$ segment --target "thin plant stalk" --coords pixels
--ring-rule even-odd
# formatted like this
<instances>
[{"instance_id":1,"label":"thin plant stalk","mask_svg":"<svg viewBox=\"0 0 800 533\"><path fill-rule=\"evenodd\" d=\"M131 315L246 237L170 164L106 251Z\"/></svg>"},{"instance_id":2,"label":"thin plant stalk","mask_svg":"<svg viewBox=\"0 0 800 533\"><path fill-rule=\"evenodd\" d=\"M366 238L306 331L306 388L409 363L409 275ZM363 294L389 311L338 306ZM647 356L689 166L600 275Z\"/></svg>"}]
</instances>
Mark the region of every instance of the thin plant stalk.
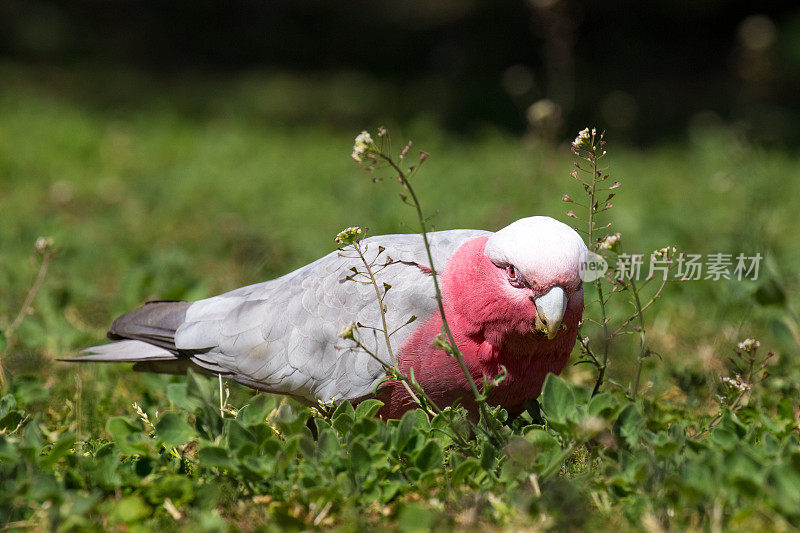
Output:
<instances>
[{"instance_id":1,"label":"thin plant stalk","mask_svg":"<svg viewBox=\"0 0 800 533\"><path fill-rule=\"evenodd\" d=\"M606 310L602 284L604 279L601 277L595 280L595 284L597 291L601 314L603 332L602 355L602 362L598 369L598 374L592 395L596 395L603 383L608 362L609 342L608 321ZM592 181L590 197L589 216L589 241L593 249L593 253L597 251L597 243L594 236L595 216L597 208L596 200L598 169L596 154L592 156Z\"/></svg>"},{"instance_id":2,"label":"thin plant stalk","mask_svg":"<svg viewBox=\"0 0 800 533\"><path fill-rule=\"evenodd\" d=\"M637 308L637 311L625 321L612 333L612 337L622 332L624 328L634 320L640 317L641 313L650 307L658 298L661 294L667 283L667 277L665 276L661 284L656 292L650 299L648 302L639 308Z\"/></svg>"},{"instance_id":3,"label":"thin plant stalk","mask_svg":"<svg viewBox=\"0 0 800 533\"><path fill-rule=\"evenodd\" d=\"M365 257L361 248L360 243L355 243L353 246L357 252L365 268L371 284L376 294L376 298L378 302L382 325L382 330L385 342L393 369L400 375L399 368L391 344L386 317L386 310L384 304L385 292L382 296L374 274L370 264ZM420 404L420 400L406 380L402 378L401 382L412 399L415 403ZM373 354L376 359L381 360Z\"/></svg>"},{"instance_id":4,"label":"thin plant stalk","mask_svg":"<svg viewBox=\"0 0 800 533\"><path fill-rule=\"evenodd\" d=\"M442 295L428 237L428 230L425 217L422 211L421 205L407 175L397 163L390 157L380 151L376 154L387 163L397 174L398 178L411 197L412 204L416 211L425 248L431 270L437 304L442 320L442 328L447 341L451 349L451 353L456 359L469 384L483 419L488 423L493 419L488 412L485 395L480 392L474 379L466 364L462 354L459 349L446 317ZM490 430L494 433L495 426L491 426Z\"/></svg>"},{"instance_id":5,"label":"thin plant stalk","mask_svg":"<svg viewBox=\"0 0 800 533\"><path fill-rule=\"evenodd\" d=\"M604 150L598 157L598 150L602 148L604 144L602 132L596 143L596 133L592 131L588 149L578 144L573 142L573 152L577 155L590 163L592 169L586 170L576 162L575 165L580 171L591 174L591 184L583 183L589 197L588 214L588 224L587 233L592 252L597 252L599 244L595 236L596 217L599 212L599 207L597 199L599 179L603 175L598 165L599 158L605 155ZM607 315L605 295L603 289L603 276L594 281L597 292L601 317L601 325L603 332L602 353L599 360L595 358L594 360L597 364L598 373L592 395L596 395L603 383L608 362L610 337L608 327L609 319ZM578 155L581 148L587 152L586 156ZM577 171L572 175L577 178ZM609 208L604 205L603 210Z\"/></svg>"},{"instance_id":6,"label":"thin plant stalk","mask_svg":"<svg viewBox=\"0 0 800 533\"><path fill-rule=\"evenodd\" d=\"M4 333L6 344L4 348L0 353L0 388L5 388L7 383L2 362L3 357L10 351L15 340L15 335L16 331L22 323L32 307L33 302L45 279L50 262L53 254L49 244L41 245L37 242L37 253L42 254L42 261L39 268L36 279L28 291L21 307L16 317L6 329Z\"/></svg>"},{"instance_id":7,"label":"thin plant stalk","mask_svg":"<svg viewBox=\"0 0 800 533\"><path fill-rule=\"evenodd\" d=\"M619 181L608 187L603 187L602 183L610 177L598 165L599 160L606 155L604 136L603 132L598 136L596 130L586 128L579 133L572 145L572 151L579 158L588 163L588 168L575 161L576 170L572 171L572 176L581 183L589 199L588 207L573 201L568 195L564 195L563 200L585 208L588 215L588 227L584 232L588 237L589 245L592 252L597 253L615 248L620 235L608 236L602 240L597 237L596 230L610 227L610 223L601 228L597 228L596 215L611 208L612 204L608 202L615 194L610 193L601 206L597 195L602 191L608 192L619 187ZM579 340L582 350L591 359L583 361L593 364L597 369L597 375L592 395L599 393L604 382L609 363L610 341L624 330L632 321L637 320L638 324L636 328L640 338L636 374L631 390L631 399L635 400L638 393L644 360L649 354L646 344L646 330L644 324L643 312L660 296L666 284L667 275L665 272L661 285L647 303L643 305L639 288L631 275L628 282L621 278L617 280L620 287L631 292L635 312L618 327L612 331L609 326L611 318L608 313L607 302L614 292L614 288L606 296L603 285L606 280L602 276L594 280L600 309L600 321L596 322L602 329L602 351L597 355L584 340L579 331ZM580 178L578 173L591 174L591 178L584 181ZM569 211L567 215L577 219L573 212ZM669 246L660 252L669 254Z\"/></svg>"},{"instance_id":8,"label":"thin plant stalk","mask_svg":"<svg viewBox=\"0 0 800 533\"><path fill-rule=\"evenodd\" d=\"M633 276L630 280L630 287L634 300L636 311L636 315L638 318L638 326L640 338L640 349L637 361L637 369L634 382L632 387L631 398L634 402L638 392L644 360L647 356L646 339L646 333L643 315L643 309L637 288Z\"/></svg>"}]
</instances>

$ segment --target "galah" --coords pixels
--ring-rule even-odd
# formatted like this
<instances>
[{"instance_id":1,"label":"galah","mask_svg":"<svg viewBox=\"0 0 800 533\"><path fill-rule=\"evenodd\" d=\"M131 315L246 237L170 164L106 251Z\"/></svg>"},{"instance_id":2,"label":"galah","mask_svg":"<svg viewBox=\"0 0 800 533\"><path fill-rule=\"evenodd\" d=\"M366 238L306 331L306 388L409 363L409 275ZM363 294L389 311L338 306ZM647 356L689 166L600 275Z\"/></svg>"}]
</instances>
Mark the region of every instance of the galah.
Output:
<instances>
[{"instance_id":1,"label":"galah","mask_svg":"<svg viewBox=\"0 0 800 533\"><path fill-rule=\"evenodd\" d=\"M467 379L457 360L435 343L443 325L432 280L432 266L438 273L445 317L474 381L495 377L505 368L505 378L490 392L489 403L505 407L511 415L521 413L526 402L538 396L547 372L560 373L570 356L583 310L581 267L587 259L587 247L574 229L549 217L536 216L521 219L496 232L461 229L428 233L434 265L430 265L421 234L374 235L361 241L367 260L385 267L375 274L378 286L390 286L384 299L386 321L395 362L391 360L382 331L379 305L373 285L352 281L353 268L364 271L360 258L337 250L284 276L195 302L151 302L114 320L107 335L113 342L83 350L87 354L71 361L92 362L134 362L134 370L181 374L188 368L229 379L265 392L287 395L308 404L354 402L374 396L385 402L378 415L395 419L414 406L401 382L386 379L386 365L395 364L404 375L413 374L428 396L442 408L458 401L474 416L477 407ZM378 360L352 340L339 335L353 323L359 324L359 343L377 356Z\"/></svg>"}]
</instances>

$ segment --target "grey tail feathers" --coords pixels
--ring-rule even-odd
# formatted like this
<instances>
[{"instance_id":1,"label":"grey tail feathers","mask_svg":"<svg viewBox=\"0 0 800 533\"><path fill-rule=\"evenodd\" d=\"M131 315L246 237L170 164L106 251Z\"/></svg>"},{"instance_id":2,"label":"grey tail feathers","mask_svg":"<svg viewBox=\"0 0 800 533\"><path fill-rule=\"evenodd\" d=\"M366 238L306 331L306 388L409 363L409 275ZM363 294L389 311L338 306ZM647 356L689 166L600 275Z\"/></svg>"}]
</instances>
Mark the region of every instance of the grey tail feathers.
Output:
<instances>
[{"instance_id":1,"label":"grey tail feathers","mask_svg":"<svg viewBox=\"0 0 800 533\"><path fill-rule=\"evenodd\" d=\"M177 330L185 320L186 312L192 302L154 301L119 317L112 323L107 335L114 342L89 348L82 351L82 356L64 361L73 362L135 362L133 369L137 371L176 374L184 374L189 367L204 374L230 376L230 371L219 366L212 358L204 357L201 352L179 350L175 344L175 335Z\"/></svg>"},{"instance_id":2,"label":"grey tail feathers","mask_svg":"<svg viewBox=\"0 0 800 533\"><path fill-rule=\"evenodd\" d=\"M175 366L167 363L181 358L175 344L174 337L178 328L183 322L190 302L173 302L160 301L149 302L142 307L118 317L112 324L107 334L108 338L118 342L92 347L82 351L83 356L66 361L80 362L134 362L144 364L144 366ZM157 361L160 365L148 365Z\"/></svg>"},{"instance_id":3,"label":"grey tail feathers","mask_svg":"<svg viewBox=\"0 0 800 533\"><path fill-rule=\"evenodd\" d=\"M107 335L110 340L120 340L127 339L141 341L177 353L174 337L177 330L184 321L190 302L161 301L149 302L142 307L129 312L117 318L112 324Z\"/></svg>"}]
</instances>

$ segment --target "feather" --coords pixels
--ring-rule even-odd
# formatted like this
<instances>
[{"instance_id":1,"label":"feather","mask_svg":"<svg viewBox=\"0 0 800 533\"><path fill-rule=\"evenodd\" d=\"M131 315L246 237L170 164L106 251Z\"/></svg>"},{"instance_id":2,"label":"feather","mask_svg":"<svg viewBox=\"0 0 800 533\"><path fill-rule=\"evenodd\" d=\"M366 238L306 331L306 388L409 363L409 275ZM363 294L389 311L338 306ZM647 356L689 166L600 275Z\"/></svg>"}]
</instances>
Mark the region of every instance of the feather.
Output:
<instances>
[{"instance_id":1,"label":"feather","mask_svg":"<svg viewBox=\"0 0 800 533\"><path fill-rule=\"evenodd\" d=\"M134 362L151 361L174 360L178 359L178 356L163 348L138 340L125 340L102 345L96 346L85 349L81 353L86 355L72 359L65 359L65 361L82 362Z\"/></svg>"},{"instance_id":2,"label":"feather","mask_svg":"<svg viewBox=\"0 0 800 533\"><path fill-rule=\"evenodd\" d=\"M142 307L118 317L112 324L108 332L108 337L113 340L130 339L138 340L170 350L175 350L174 336L177 329L183 323L187 310L192 303L187 302L157 301L147 303Z\"/></svg>"}]
</instances>

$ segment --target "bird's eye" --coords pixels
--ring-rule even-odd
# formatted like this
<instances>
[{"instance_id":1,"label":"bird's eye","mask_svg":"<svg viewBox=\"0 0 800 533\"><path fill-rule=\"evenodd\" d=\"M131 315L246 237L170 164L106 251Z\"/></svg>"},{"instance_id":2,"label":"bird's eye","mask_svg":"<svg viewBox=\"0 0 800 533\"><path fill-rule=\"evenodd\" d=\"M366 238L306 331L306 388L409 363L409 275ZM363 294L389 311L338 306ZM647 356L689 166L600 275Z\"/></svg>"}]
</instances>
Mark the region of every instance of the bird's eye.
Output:
<instances>
[{"instance_id":1,"label":"bird's eye","mask_svg":"<svg viewBox=\"0 0 800 533\"><path fill-rule=\"evenodd\" d=\"M506 269L507 276L509 283L516 287L521 287L522 283L521 279L517 270L513 265L508 265Z\"/></svg>"},{"instance_id":2,"label":"bird's eye","mask_svg":"<svg viewBox=\"0 0 800 533\"><path fill-rule=\"evenodd\" d=\"M516 269L513 265L511 266L507 266L506 270L507 274L508 277L510 281L516 281L518 278L518 274Z\"/></svg>"}]
</instances>

